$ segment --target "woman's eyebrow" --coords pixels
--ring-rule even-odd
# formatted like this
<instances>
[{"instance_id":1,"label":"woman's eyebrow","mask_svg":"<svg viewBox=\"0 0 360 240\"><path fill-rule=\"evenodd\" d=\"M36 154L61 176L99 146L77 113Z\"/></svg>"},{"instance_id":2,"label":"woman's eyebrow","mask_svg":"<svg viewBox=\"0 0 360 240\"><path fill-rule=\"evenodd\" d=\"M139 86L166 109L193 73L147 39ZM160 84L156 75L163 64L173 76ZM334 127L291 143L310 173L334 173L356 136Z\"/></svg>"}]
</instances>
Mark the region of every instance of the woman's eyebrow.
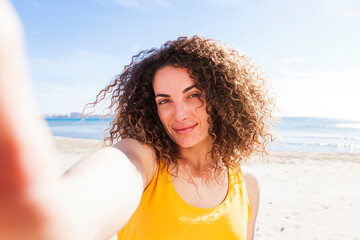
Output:
<instances>
[{"instance_id":1,"label":"woman's eyebrow","mask_svg":"<svg viewBox=\"0 0 360 240\"><path fill-rule=\"evenodd\" d=\"M164 94L158 94L154 97L156 98L157 97L170 97L170 95Z\"/></svg>"},{"instance_id":2,"label":"woman's eyebrow","mask_svg":"<svg viewBox=\"0 0 360 240\"><path fill-rule=\"evenodd\" d=\"M183 93L185 93L192 89L192 88L196 87L196 84L195 84L193 85L192 85L183 90Z\"/></svg>"},{"instance_id":3,"label":"woman's eyebrow","mask_svg":"<svg viewBox=\"0 0 360 240\"><path fill-rule=\"evenodd\" d=\"M183 90L183 93L185 93L189 91L193 88L197 86L196 85L195 83L194 85L192 85ZM166 94L158 94L154 97L156 98L157 97L170 97L170 95Z\"/></svg>"}]
</instances>

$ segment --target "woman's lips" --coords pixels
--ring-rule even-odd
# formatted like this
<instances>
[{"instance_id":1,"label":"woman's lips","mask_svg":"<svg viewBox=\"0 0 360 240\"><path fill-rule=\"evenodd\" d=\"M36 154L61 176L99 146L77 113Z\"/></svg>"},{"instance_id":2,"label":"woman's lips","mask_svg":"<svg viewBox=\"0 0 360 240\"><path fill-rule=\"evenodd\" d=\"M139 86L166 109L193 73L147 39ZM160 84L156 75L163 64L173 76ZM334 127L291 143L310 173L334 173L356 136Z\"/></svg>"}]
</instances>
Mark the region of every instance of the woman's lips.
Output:
<instances>
[{"instance_id":1,"label":"woman's lips","mask_svg":"<svg viewBox=\"0 0 360 240\"><path fill-rule=\"evenodd\" d=\"M198 125L196 124L191 126L185 127L173 128L176 133L180 135L184 135L189 133Z\"/></svg>"}]
</instances>

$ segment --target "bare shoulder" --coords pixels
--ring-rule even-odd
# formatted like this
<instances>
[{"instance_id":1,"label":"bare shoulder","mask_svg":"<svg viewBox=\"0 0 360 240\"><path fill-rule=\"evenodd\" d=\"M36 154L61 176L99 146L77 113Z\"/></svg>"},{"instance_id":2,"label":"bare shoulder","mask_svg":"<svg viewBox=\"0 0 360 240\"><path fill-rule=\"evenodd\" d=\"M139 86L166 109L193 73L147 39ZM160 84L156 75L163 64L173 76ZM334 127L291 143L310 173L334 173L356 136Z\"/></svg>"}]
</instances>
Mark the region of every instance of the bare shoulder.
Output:
<instances>
[{"instance_id":1,"label":"bare shoulder","mask_svg":"<svg viewBox=\"0 0 360 240\"><path fill-rule=\"evenodd\" d=\"M260 189L258 178L256 176L250 168L246 166L242 165L241 168L241 170L244 176L246 184L248 191L252 188L259 189Z\"/></svg>"},{"instance_id":2,"label":"bare shoulder","mask_svg":"<svg viewBox=\"0 0 360 240\"><path fill-rule=\"evenodd\" d=\"M247 192L251 208L252 208L252 211L257 211L259 201L260 193L260 187L258 179L251 169L246 166L241 166L241 170L244 176L246 185Z\"/></svg>"},{"instance_id":3,"label":"bare shoulder","mask_svg":"<svg viewBox=\"0 0 360 240\"><path fill-rule=\"evenodd\" d=\"M118 149L124 153L128 158L138 169L143 175L145 182L146 182L145 187L149 184L155 173L157 168L156 154L154 150L150 145L142 143L135 139L129 138L125 138L113 145L114 148Z\"/></svg>"}]
</instances>

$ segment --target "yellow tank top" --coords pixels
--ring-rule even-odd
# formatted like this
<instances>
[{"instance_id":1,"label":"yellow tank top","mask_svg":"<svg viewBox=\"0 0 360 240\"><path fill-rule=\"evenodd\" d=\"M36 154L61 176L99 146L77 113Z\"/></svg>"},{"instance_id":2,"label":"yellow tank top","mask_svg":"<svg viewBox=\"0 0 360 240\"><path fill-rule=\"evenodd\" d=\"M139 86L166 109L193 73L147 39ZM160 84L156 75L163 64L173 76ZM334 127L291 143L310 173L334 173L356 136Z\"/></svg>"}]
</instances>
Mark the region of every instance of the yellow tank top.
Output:
<instances>
[{"instance_id":1,"label":"yellow tank top","mask_svg":"<svg viewBox=\"0 0 360 240\"><path fill-rule=\"evenodd\" d=\"M245 240L247 233L247 223L250 218L250 207L243 175L240 170L229 169L228 173L229 179L229 185L228 192L223 202L215 208L201 208L195 207L185 202L177 193L171 181L171 177L167 171L160 171L158 167L156 174L144 192L139 206L129 221L117 235L118 240L175 240L195 239L199 240L204 239L209 240L228 239Z\"/></svg>"}]
</instances>

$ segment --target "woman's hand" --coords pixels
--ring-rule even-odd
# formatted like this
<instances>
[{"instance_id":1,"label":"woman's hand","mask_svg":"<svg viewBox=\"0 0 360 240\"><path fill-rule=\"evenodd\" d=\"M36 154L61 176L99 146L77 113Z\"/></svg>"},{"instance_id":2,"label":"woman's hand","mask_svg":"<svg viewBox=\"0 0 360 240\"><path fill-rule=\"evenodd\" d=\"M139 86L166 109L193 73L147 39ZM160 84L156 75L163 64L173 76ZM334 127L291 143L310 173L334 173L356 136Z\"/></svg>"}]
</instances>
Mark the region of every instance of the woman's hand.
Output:
<instances>
[{"instance_id":1,"label":"woman's hand","mask_svg":"<svg viewBox=\"0 0 360 240\"><path fill-rule=\"evenodd\" d=\"M144 189L156 171L155 154L151 148L134 140L127 140L117 144L114 148L108 148L102 149L83 159L63 176L57 176L54 166L55 152L51 137L44 121L39 114L29 86L29 80L24 48L22 25L8 0L0 0L0 239L12 240L25 239L47 240L74 239L104 239L112 235L123 227L136 209L139 203Z\"/></svg>"},{"instance_id":2,"label":"woman's hand","mask_svg":"<svg viewBox=\"0 0 360 240\"><path fill-rule=\"evenodd\" d=\"M61 219L55 225L53 219L57 213L51 209L57 204L49 199L56 199L55 170L52 162L55 158L54 149L48 129L38 113L29 85L28 73L24 51L22 24L8 0L0 0L0 239L57 239L54 233L58 231Z\"/></svg>"},{"instance_id":3,"label":"woman's hand","mask_svg":"<svg viewBox=\"0 0 360 240\"><path fill-rule=\"evenodd\" d=\"M54 175L52 163L48 159L54 159L54 148L47 128L45 123L38 112L29 86L28 71L25 58L24 50L22 26L15 12L7 0L1 0L0 3L0 141L1 165L0 169L1 173L1 189L8 188L9 193L15 194L26 189L29 184L33 185L47 181Z\"/></svg>"}]
</instances>

